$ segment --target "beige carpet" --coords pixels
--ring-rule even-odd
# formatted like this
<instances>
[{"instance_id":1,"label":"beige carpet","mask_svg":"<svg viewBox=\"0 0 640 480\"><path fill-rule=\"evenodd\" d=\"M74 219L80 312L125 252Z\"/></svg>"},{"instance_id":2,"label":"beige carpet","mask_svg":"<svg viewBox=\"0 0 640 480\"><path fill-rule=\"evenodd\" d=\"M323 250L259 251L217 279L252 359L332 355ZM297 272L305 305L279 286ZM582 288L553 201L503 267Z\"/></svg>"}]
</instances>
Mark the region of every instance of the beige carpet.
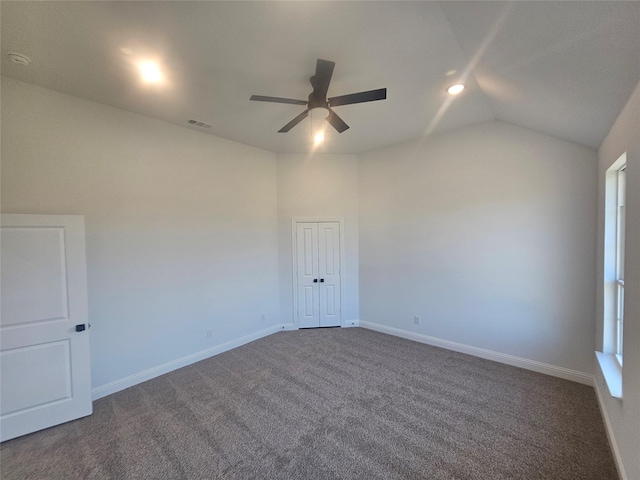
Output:
<instances>
[{"instance_id":1,"label":"beige carpet","mask_svg":"<svg viewBox=\"0 0 640 480\"><path fill-rule=\"evenodd\" d=\"M579 384L362 329L356 328L306 330L279 333L96 401L92 416L1 444L0 465L2 479L360 479L597 480L618 479L593 389Z\"/></svg>"}]
</instances>

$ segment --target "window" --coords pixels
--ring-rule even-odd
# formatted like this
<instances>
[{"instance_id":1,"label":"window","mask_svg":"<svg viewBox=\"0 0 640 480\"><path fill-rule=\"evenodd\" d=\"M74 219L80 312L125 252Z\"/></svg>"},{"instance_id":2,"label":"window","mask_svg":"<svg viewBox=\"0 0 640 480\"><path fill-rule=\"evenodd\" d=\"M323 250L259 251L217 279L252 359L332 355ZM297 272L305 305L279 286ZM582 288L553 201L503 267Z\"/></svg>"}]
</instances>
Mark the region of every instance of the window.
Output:
<instances>
[{"instance_id":1,"label":"window","mask_svg":"<svg viewBox=\"0 0 640 480\"><path fill-rule=\"evenodd\" d=\"M613 163L606 173L605 184L604 251L604 275L603 348L602 352L596 352L599 363L610 393L613 397L622 398L622 369L623 365L624 311L625 225L626 153Z\"/></svg>"},{"instance_id":2,"label":"window","mask_svg":"<svg viewBox=\"0 0 640 480\"><path fill-rule=\"evenodd\" d=\"M624 262L625 240L625 201L626 179L626 165L616 171L616 231L615 252L616 256L615 275L615 336L615 345L614 350L617 361L622 365L623 363L623 336L624 314Z\"/></svg>"}]
</instances>

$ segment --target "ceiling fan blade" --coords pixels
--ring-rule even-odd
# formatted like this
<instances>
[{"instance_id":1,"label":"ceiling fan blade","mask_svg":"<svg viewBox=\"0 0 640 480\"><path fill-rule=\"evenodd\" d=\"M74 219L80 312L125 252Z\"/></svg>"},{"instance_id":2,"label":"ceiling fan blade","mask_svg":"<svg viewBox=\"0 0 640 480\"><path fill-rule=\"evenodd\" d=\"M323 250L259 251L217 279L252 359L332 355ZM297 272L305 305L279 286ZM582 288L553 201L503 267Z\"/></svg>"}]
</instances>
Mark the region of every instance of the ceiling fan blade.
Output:
<instances>
[{"instance_id":1,"label":"ceiling fan blade","mask_svg":"<svg viewBox=\"0 0 640 480\"><path fill-rule=\"evenodd\" d=\"M329 115L326 119L340 134L349 128L350 128L336 113L329 109Z\"/></svg>"},{"instance_id":2,"label":"ceiling fan blade","mask_svg":"<svg viewBox=\"0 0 640 480\"><path fill-rule=\"evenodd\" d=\"M327 93L332 76L335 65L335 62L319 59L317 61L315 76L312 79L312 85L314 88L315 95L325 100Z\"/></svg>"},{"instance_id":3,"label":"ceiling fan blade","mask_svg":"<svg viewBox=\"0 0 640 480\"><path fill-rule=\"evenodd\" d=\"M249 100L258 101L289 104L300 105L307 105L307 101L292 99L276 97L265 96L257 95L252 95Z\"/></svg>"},{"instance_id":4,"label":"ceiling fan blade","mask_svg":"<svg viewBox=\"0 0 640 480\"><path fill-rule=\"evenodd\" d=\"M296 117L294 119L279 130L278 133L286 133L299 123L304 119L306 118L308 114L308 110L306 110Z\"/></svg>"},{"instance_id":5,"label":"ceiling fan blade","mask_svg":"<svg viewBox=\"0 0 640 480\"><path fill-rule=\"evenodd\" d=\"M386 88L379 89L334 97L328 99L329 105L332 107L372 101L382 100L386 99Z\"/></svg>"}]
</instances>

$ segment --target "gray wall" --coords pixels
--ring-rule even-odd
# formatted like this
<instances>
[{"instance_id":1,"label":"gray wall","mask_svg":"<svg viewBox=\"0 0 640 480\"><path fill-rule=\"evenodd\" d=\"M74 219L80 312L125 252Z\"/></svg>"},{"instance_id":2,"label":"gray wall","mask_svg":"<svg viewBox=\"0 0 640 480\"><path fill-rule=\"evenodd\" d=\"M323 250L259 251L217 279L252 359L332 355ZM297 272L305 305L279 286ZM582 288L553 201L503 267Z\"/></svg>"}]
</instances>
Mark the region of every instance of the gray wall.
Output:
<instances>
[{"instance_id":1,"label":"gray wall","mask_svg":"<svg viewBox=\"0 0 640 480\"><path fill-rule=\"evenodd\" d=\"M279 322L276 159L274 154L9 79L2 78L2 213L75 214L85 215L93 388L261 330ZM212 329L213 338L205 338L207 329Z\"/></svg>"},{"instance_id":2,"label":"gray wall","mask_svg":"<svg viewBox=\"0 0 640 480\"><path fill-rule=\"evenodd\" d=\"M613 440L614 448L628 479L640 479L640 384L640 292L640 84L639 84L600 148L599 153L598 183L599 187L598 239L597 306L596 316L597 322L596 348L600 350L603 344L604 252L604 187L606 170L625 152L627 152L625 288L624 363L622 374L623 400L613 398L609 395L600 368L596 368L596 384L598 393Z\"/></svg>"},{"instance_id":3,"label":"gray wall","mask_svg":"<svg viewBox=\"0 0 640 480\"><path fill-rule=\"evenodd\" d=\"M342 323L359 320L358 263L358 204L357 155L337 155L313 154L311 155L277 155L278 185L278 216L280 283L280 306L283 323L292 323L296 322L293 310L292 257L292 217L344 217L345 261L342 280L345 284L345 296L342 300Z\"/></svg>"},{"instance_id":4,"label":"gray wall","mask_svg":"<svg viewBox=\"0 0 640 480\"><path fill-rule=\"evenodd\" d=\"M578 371L593 374L594 344L596 217L596 152L574 144L500 122L487 122L424 140L403 144L359 156L360 252L360 320ZM413 323L414 314L422 317L419 326Z\"/></svg>"}]
</instances>

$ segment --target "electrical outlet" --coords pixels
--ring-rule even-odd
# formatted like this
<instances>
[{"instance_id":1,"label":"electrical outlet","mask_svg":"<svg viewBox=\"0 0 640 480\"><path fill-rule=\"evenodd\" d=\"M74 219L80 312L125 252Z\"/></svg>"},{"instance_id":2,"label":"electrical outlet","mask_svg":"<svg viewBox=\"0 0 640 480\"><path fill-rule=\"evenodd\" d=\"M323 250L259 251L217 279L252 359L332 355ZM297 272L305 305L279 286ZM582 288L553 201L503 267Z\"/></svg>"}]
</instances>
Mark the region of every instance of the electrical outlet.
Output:
<instances>
[{"instance_id":1,"label":"electrical outlet","mask_svg":"<svg viewBox=\"0 0 640 480\"><path fill-rule=\"evenodd\" d=\"M413 319L414 324L420 324L420 317L416 315L415 316L414 314Z\"/></svg>"},{"instance_id":2,"label":"electrical outlet","mask_svg":"<svg viewBox=\"0 0 640 480\"><path fill-rule=\"evenodd\" d=\"M212 336L212 330L206 330L206 338L212 338L213 334Z\"/></svg>"},{"instance_id":3,"label":"electrical outlet","mask_svg":"<svg viewBox=\"0 0 640 480\"><path fill-rule=\"evenodd\" d=\"M264 321L262 322L266 321L266 315L267 314L263 313L261 315L261 321Z\"/></svg>"}]
</instances>

